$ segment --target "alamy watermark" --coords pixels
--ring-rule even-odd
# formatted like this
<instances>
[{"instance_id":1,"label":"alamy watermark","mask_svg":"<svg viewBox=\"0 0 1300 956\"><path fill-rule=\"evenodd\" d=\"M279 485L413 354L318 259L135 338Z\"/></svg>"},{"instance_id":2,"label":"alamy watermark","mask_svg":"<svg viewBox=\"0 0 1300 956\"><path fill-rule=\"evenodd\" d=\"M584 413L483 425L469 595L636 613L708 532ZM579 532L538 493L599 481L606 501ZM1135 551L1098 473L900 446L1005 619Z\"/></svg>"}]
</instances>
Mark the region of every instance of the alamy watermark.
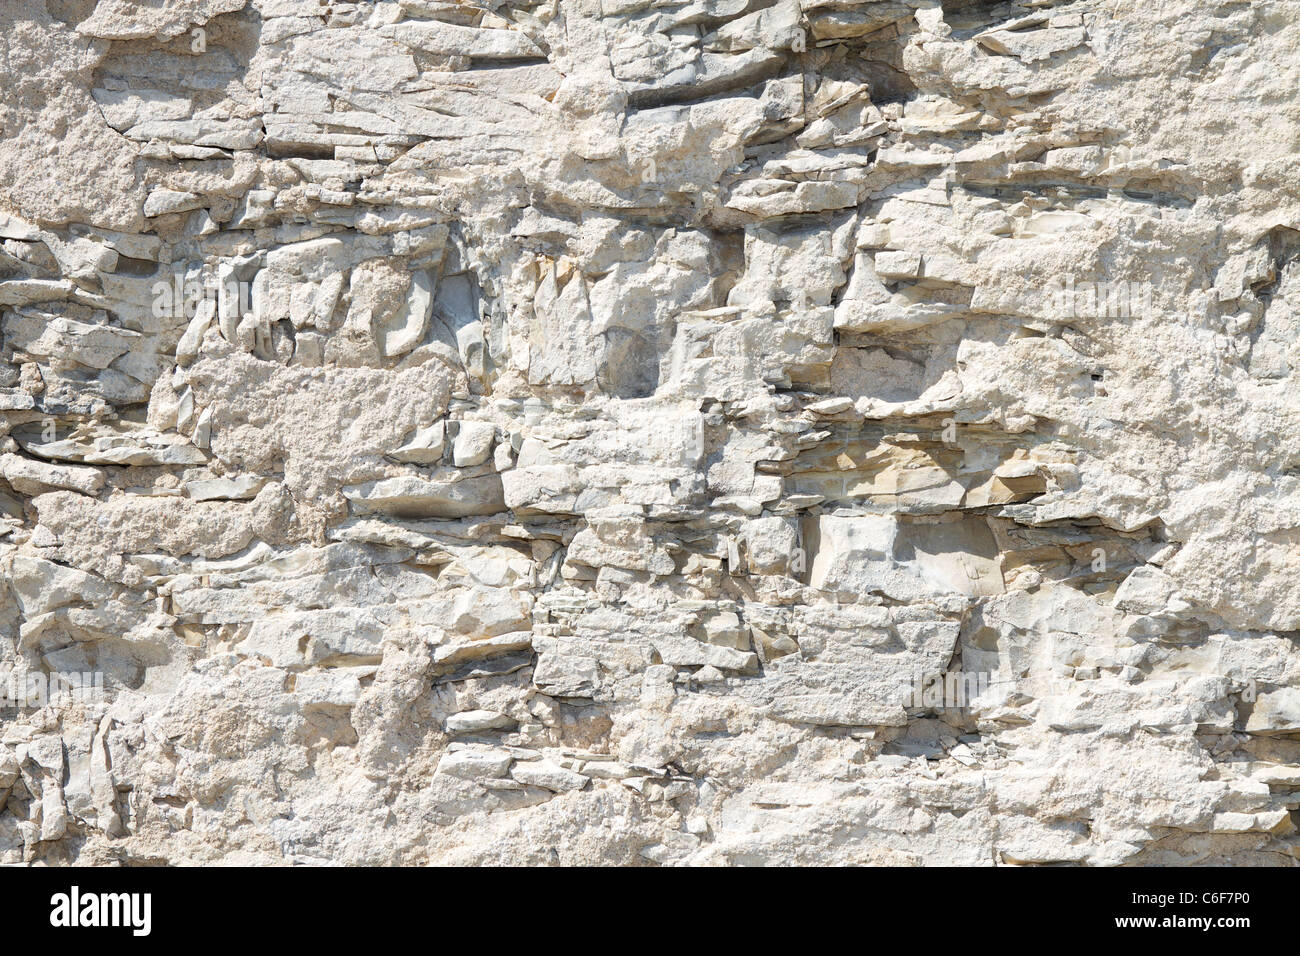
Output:
<instances>
[{"instance_id":1,"label":"alamy watermark","mask_svg":"<svg viewBox=\"0 0 1300 956\"><path fill-rule=\"evenodd\" d=\"M1003 677L988 671L927 671L916 667L910 687L905 689L901 702L905 708L922 709L965 709L996 685L1020 686L1020 681ZM1233 689L1243 702L1252 703L1258 698L1257 682L1251 678L1235 682L1237 689ZM1056 677L1048 677L1055 693L1067 692L1074 682Z\"/></svg>"},{"instance_id":2,"label":"alamy watermark","mask_svg":"<svg viewBox=\"0 0 1300 956\"><path fill-rule=\"evenodd\" d=\"M1150 314L1154 287L1148 282L1123 280L1111 281L1076 281L1073 277L1049 283L1047 290L1057 314L1078 318L1129 318Z\"/></svg>"},{"instance_id":3,"label":"alamy watermark","mask_svg":"<svg viewBox=\"0 0 1300 956\"><path fill-rule=\"evenodd\" d=\"M944 708L948 709L965 708L970 702L986 693L991 683L991 673L983 671L959 671L927 672L917 667L914 672L912 685L904 695L903 706L913 708Z\"/></svg>"},{"instance_id":4,"label":"alamy watermark","mask_svg":"<svg viewBox=\"0 0 1300 956\"><path fill-rule=\"evenodd\" d=\"M64 671L47 674L39 671L30 671L21 675L16 674L0 675L0 712L8 710L38 710L47 706L62 707L77 703L87 703L105 700L104 672L100 671L70 672Z\"/></svg>"},{"instance_id":5,"label":"alamy watermark","mask_svg":"<svg viewBox=\"0 0 1300 956\"><path fill-rule=\"evenodd\" d=\"M50 899L51 910L49 920L51 926L57 928L129 928L136 937L150 936L151 930L152 894L147 892L123 893L83 892L74 884L67 893L56 893Z\"/></svg>"},{"instance_id":6,"label":"alamy watermark","mask_svg":"<svg viewBox=\"0 0 1300 956\"><path fill-rule=\"evenodd\" d=\"M252 282L232 279L222 282L210 277L206 279L188 278L176 273L171 282L159 281L152 286L152 313L155 318L193 319L204 302L211 302L215 308L216 314L245 316L253 311Z\"/></svg>"}]
</instances>

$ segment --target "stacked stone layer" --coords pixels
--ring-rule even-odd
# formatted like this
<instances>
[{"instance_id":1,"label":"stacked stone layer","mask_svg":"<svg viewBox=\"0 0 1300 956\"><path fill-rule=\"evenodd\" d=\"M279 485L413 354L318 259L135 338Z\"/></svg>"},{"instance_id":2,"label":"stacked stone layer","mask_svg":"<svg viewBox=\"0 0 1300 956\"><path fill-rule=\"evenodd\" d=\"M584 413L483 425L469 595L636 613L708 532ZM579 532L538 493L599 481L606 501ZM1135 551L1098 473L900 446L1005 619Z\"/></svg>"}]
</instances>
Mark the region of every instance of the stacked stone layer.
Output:
<instances>
[{"instance_id":1,"label":"stacked stone layer","mask_svg":"<svg viewBox=\"0 0 1300 956\"><path fill-rule=\"evenodd\" d=\"M0 0L0 696L0 848L2 863L1151 864L1294 863L1300 787L1300 351L1300 7L1284 1L408 0L356 4L294 0ZM50 692L67 675L95 675L87 694Z\"/></svg>"}]
</instances>

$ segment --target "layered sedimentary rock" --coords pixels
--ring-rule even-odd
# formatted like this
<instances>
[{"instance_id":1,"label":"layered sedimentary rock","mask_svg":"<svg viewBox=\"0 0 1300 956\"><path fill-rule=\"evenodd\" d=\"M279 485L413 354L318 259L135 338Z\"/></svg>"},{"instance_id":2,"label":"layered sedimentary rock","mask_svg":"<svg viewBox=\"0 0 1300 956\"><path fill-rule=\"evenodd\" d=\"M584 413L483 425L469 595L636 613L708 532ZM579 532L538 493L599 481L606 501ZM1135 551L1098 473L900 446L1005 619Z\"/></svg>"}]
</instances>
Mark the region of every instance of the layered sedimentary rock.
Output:
<instances>
[{"instance_id":1,"label":"layered sedimentary rock","mask_svg":"<svg viewBox=\"0 0 1300 956\"><path fill-rule=\"evenodd\" d=\"M0 863L1200 864L1293 862L1300 791L1300 357L1299 8L1290 2L846 0L310 0L0 0L0 694Z\"/></svg>"}]
</instances>

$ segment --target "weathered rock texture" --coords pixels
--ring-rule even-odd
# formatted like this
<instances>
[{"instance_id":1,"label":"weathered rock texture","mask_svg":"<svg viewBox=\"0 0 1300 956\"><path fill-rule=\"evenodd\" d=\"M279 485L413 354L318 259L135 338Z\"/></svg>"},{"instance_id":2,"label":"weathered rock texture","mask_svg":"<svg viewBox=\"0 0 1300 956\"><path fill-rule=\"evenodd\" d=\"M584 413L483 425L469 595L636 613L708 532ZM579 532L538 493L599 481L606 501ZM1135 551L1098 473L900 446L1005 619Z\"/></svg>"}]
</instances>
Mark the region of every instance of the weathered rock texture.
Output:
<instances>
[{"instance_id":1,"label":"weathered rock texture","mask_svg":"<svg viewBox=\"0 0 1300 956\"><path fill-rule=\"evenodd\" d=\"M953 0L405 0L359 4L301 0L0 0L0 512L0 665L21 688L39 674L99 673L102 694L12 703L0 716L0 862L1185 864L1293 862L1300 783L1300 184L1300 6L1285 0ZM970 694L915 684L957 672Z\"/></svg>"}]
</instances>

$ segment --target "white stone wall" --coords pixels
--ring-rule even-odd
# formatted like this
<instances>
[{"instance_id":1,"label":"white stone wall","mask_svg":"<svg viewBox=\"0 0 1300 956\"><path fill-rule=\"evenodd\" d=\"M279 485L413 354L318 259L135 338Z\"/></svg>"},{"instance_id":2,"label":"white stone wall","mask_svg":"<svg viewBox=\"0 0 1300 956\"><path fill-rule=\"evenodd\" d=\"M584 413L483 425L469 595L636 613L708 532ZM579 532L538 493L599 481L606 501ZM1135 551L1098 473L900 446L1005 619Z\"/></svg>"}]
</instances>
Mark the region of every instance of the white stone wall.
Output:
<instances>
[{"instance_id":1,"label":"white stone wall","mask_svg":"<svg viewBox=\"0 0 1300 956\"><path fill-rule=\"evenodd\" d=\"M976 0L175 0L0 0L0 863L1202 864L1294 862L1300 783L1300 57L1300 5L1284 0Z\"/></svg>"}]
</instances>

